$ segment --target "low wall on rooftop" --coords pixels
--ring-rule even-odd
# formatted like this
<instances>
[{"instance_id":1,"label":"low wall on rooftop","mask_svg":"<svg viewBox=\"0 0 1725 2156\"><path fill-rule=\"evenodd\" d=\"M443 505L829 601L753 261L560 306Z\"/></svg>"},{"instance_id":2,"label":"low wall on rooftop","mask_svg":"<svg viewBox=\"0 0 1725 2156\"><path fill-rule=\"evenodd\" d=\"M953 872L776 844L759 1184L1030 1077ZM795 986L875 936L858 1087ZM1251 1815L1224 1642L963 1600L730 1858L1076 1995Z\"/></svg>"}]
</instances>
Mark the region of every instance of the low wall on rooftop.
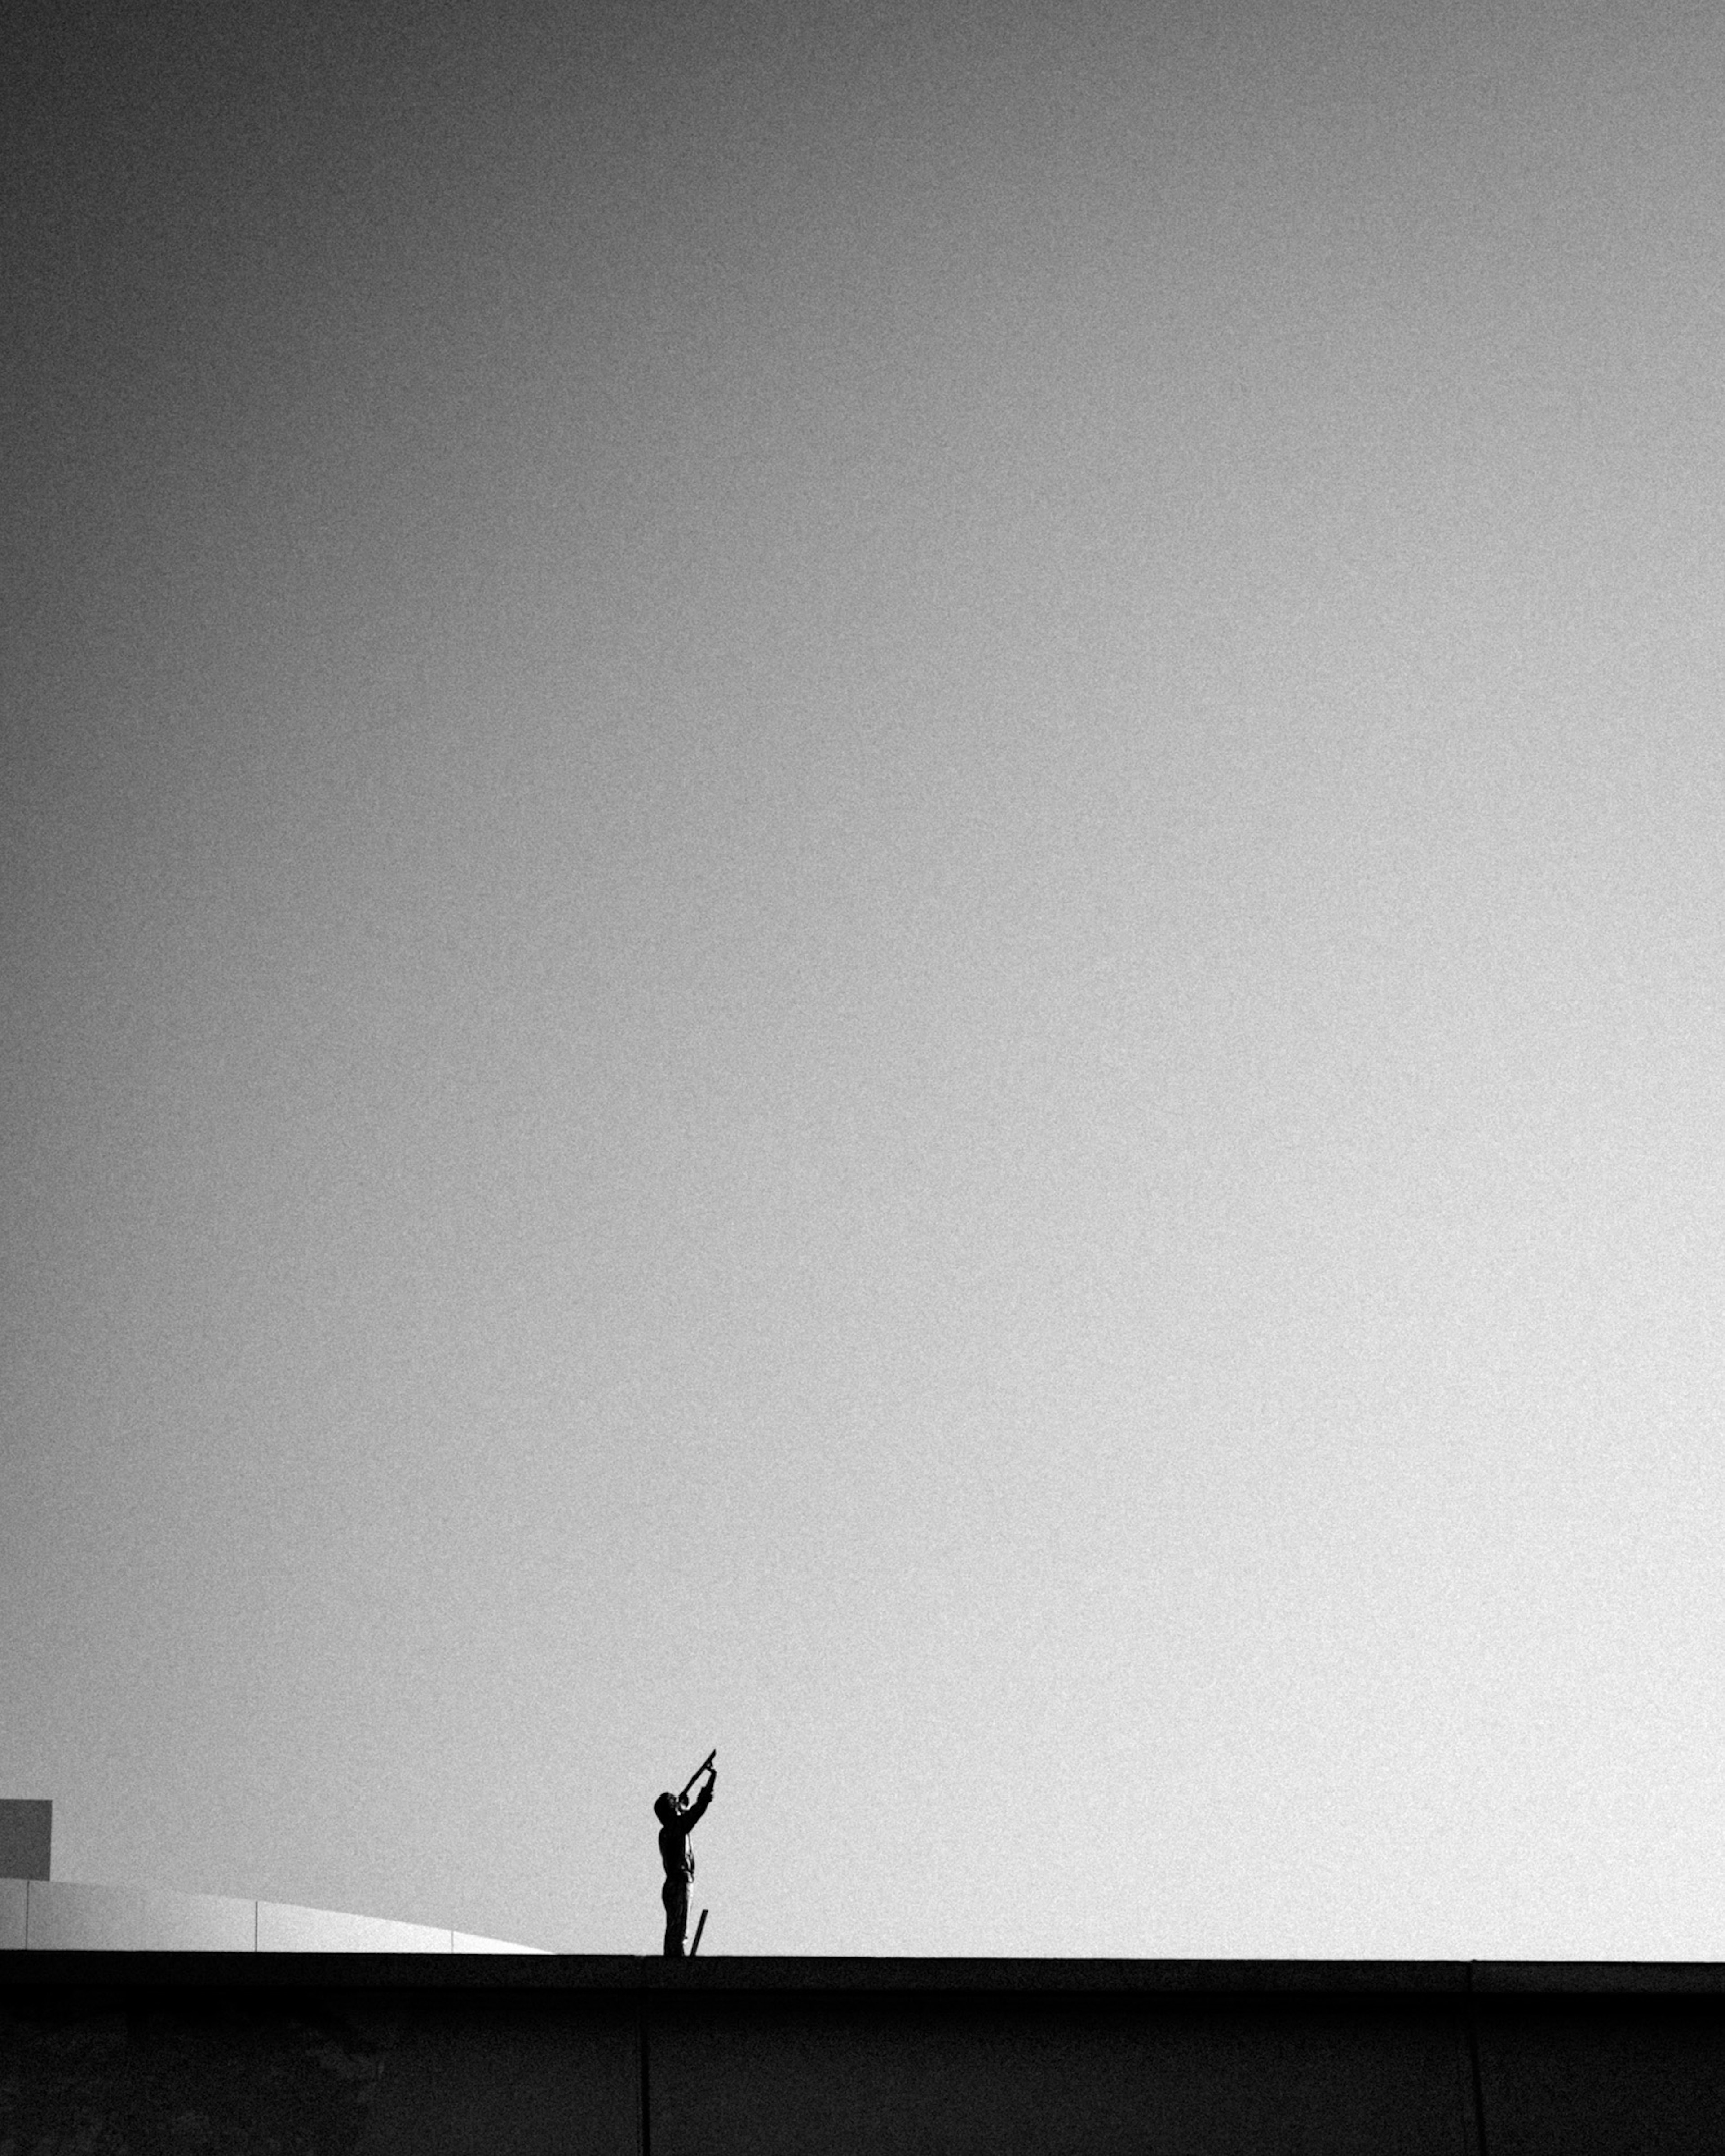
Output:
<instances>
[{"instance_id":1,"label":"low wall on rooftop","mask_svg":"<svg viewBox=\"0 0 1725 2156\"><path fill-rule=\"evenodd\" d=\"M801 1961L457 1955L431 1953L0 1952L0 2147L195 2151L201 2156L315 2150L370 2156L799 2156L807 2152L1134 2152L1142 2156L1692 2156L1725 2147L1725 1969L1716 1964L1607 1964Z\"/></svg>"}]
</instances>

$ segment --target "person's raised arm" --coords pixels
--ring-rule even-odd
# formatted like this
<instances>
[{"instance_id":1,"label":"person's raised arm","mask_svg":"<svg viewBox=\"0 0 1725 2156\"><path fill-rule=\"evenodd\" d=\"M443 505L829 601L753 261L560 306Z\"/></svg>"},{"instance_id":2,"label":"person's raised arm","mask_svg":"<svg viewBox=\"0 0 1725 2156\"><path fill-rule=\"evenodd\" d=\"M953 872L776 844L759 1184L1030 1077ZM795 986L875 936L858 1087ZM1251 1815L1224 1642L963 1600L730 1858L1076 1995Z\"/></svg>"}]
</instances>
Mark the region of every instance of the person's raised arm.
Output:
<instances>
[{"instance_id":1,"label":"person's raised arm","mask_svg":"<svg viewBox=\"0 0 1725 2156\"><path fill-rule=\"evenodd\" d=\"M716 1768L709 1768L707 1783L685 1815L682 1815L685 1827L691 1827L701 1818L712 1799L716 1785Z\"/></svg>"}]
</instances>

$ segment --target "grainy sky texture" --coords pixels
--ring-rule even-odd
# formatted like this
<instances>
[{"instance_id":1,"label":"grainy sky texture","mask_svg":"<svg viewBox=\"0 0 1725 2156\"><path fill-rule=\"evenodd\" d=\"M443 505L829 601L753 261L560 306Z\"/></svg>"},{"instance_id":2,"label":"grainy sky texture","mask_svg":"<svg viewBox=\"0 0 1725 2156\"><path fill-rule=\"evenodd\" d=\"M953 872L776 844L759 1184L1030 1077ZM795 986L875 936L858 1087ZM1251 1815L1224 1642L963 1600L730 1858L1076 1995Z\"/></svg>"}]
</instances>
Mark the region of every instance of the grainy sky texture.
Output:
<instances>
[{"instance_id":1,"label":"grainy sky texture","mask_svg":"<svg viewBox=\"0 0 1725 2156\"><path fill-rule=\"evenodd\" d=\"M1722 1956L1725 900L1725 24L1711 5L1348 3L481 7L55 8L8 31L0 1188L0 1792L56 1799L56 1875L321 1902L585 1950L657 1950L654 1794L720 1747L719 1801L696 1840L716 1952Z\"/></svg>"}]
</instances>

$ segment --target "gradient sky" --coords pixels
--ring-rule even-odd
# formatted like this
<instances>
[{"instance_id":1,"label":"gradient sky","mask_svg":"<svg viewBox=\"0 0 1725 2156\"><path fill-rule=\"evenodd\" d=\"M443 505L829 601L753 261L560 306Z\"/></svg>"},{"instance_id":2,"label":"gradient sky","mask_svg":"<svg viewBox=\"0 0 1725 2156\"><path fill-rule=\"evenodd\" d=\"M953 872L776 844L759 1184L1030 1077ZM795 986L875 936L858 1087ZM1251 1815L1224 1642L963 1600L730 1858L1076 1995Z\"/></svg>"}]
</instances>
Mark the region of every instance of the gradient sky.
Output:
<instances>
[{"instance_id":1,"label":"gradient sky","mask_svg":"<svg viewBox=\"0 0 1725 2156\"><path fill-rule=\"evenodd\" d=\"M654 1794L719 1747L719 1800L696 1840L715 1952L1722 1958L1725 899L1725 21L1712 6L1520 3L486 5L312 6L28 8L7 34L0 1152L0 1792L56 1800L55 1876L275 1897L444 1923L571 1950L657 1950Z\"/></svg>"}]
</instances>

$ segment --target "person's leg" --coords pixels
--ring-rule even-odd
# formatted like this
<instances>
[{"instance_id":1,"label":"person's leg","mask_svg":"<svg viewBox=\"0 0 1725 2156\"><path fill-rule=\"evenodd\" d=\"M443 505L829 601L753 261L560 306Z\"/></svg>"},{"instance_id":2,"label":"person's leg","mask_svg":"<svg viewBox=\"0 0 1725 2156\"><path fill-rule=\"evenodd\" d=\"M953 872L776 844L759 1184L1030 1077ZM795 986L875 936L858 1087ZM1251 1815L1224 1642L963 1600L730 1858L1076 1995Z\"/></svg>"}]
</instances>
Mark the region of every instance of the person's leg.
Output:
<instances>
[{"instance_id":1,"label":"person's leg","mask_svg":"<svg viewBox=\"0 0 1725 2156\"><path fill-rule=\"evenodd\" d=\"M686 1881L680 1879L667 1879L661 1892L666 1914L664 1953L667 1958L685 1958L688 1905L688 1887Z\"/></svg>"}]
</instances>

